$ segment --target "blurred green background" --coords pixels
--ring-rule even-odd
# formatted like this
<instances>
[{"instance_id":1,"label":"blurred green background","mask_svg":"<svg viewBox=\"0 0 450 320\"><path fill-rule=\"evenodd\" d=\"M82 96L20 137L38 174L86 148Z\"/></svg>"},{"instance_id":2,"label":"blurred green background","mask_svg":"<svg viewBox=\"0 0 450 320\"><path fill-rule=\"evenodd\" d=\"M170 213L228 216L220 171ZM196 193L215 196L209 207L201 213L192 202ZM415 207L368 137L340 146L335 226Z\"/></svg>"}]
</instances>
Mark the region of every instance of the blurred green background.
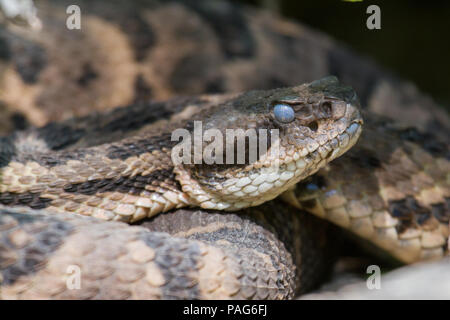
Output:
<instances>
[{"instance_id":1,"label":"blurred green background","mask_svg":"<svg viewBox=\"0 0 450 320\"><path fill-rule=\"evenodd\" d=\"M255 5L276 11L285 16L302 22L324 32L345 43L361 54L372 57L377 62L404 78L411 80L423 91L429 94L439 103L445 105L450 112L450 1L426 1L398 0L347 2L340 0L303 1L295 0L235 0L237 2ZM381 8L381 30L370 30L366 28L366 21L369 16L366 12L366 8L373 3Z\"/></svg>"}]
</instances>

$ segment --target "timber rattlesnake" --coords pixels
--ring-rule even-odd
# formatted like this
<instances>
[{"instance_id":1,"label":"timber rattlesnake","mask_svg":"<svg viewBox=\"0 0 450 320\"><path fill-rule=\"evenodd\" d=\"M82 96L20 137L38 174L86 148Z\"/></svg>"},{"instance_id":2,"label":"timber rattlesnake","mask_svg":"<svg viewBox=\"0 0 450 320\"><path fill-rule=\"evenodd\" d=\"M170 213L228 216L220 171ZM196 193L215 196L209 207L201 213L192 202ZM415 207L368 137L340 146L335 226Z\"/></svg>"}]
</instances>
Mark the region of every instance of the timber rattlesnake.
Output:
<instances>
[{"instance_id":1,"label":"timber rattlesnake","mask_svg":"<svg viewBox=\"0 0 450 320\"><path fill-rule=\"evenodd\" d=\"M322 231L316 234L303 226L313 225L316 231L332 228L297 211L295 206L324 217L391 251L396 258L405 262L443 256L447 251L449 186L448 145L431 136L365 112L366 128L360 143L347 154L282 196L293 207L283 207L278 200L244 211L240 216L185 210L159 216L145 224L147 230L116 223L105 223L62 215L22 214L23 209L1 209L2 251L2 297L155 298L285 298L314 285L322 272L310 272L306 266L325 271L328 258L319 253L329 242ZM319 52L330 50L328 61L347 59L345 51L314 39L323 37L293 24L246 9L241 11L230 5L211 7L204 2L183 1L164 4L153 2L142 12L126 5L95 3L85 25L89 32L75 33L57 28L65 17L59 3L42 12L49 32L44 38L29 32L2 29L0 34L6 48L2 100L9 110L24 108L38 125L54 118L61 105L67 107L61 117L86 113L90 108L105 109L134 100L142 101L150 91L157 98L179 93L231 91L278 86L320 76L322 58L300 73L293 72L294 62L307 65L313 57L324 56L301 53L303 46L309 46ZM153 174L140 167L136 157L144 149L152 155L156 144L162 151L167 135L159 141L135 140L142 134L154 134L170 122L159 121L151 128L148 123L165 118L177 124L191 118L200 107L216 111L201 117L215 127L240 126L226 116L238 106L236 115L254 105L261 107L293 95L284 89L250 93L237 98L233 95L175 99L162 103L137 103L125 109L117 109L106 115L95 115L16 133L1 139L2 186L0 201L6 205L23 204L38 208L50 206L68 211L86 210L103 205L94 215L106 218L116 209L120 218L134 220L191 202L181 194L170 168L169 156L143 159L161 170ZM410 97L417 93L358 60L343 70L331 70L345 79L359 77L372 80L356 82L363 102L375 111L384 111L383 96L390 92L389 101L398 101L397 110L402 110L403 101L389 91L394 85ZM304 113L300 127L320 120L318 139L324 121L333 119L333 103L354 99L352 92L329 79L315 83L319 98L296 103L315 106ZM445 138L448 120L427 111L421 105L412 109L427 116L418 125L424 129L432 128ZM67 266L81 266L84 282L82 290L68 290L65 283ZM210 169L197 171L194 176L203 180L201 190L222 183L228 169L223 167L221 179L212 180ZM189 196L211 210L210 199L218 200L214 192L199 194L195 188ZM144 189L166 195L165 202L150 195L137 199L135 192ZM320 158L308 157L309 161L326 165L312 140L306 145ZM230 30L213 23L214 19L234 19ZM99 189L119 205L114 207L98 198ZM141 174L139 179L122 179L117 175L131 176L130 167ZM189 241L175 239L149 229L186 237ZM338 133L343 133L357 117L353 117ZM121 28L129 32L130 42L125 41ZM144 210L130 209L138 200ZM191 177L192 172L179 172L178 177ZM60 46L61 33L70 38ZM105 157L119 161L105 163L99 160ZM126 10L119 14L115 6L124 6ZM91 182L79 181L81 176L90 177ZM80 41L89 45L80 52ZM307 133L314 135L317 129L312 126ZM55 199L40 195L49 191ZM367 67L359 74L358 63ZM327 101L330 92L337 101ZM101 179L91 176L100 170ZM251 123L244 117L240 125ZM324 158L333 150L323 150ZM245 30L237 35L233 28ZM98 43L99 34L107 35ZM218 42L210 42L216 33ZM77 99L67 99L67 95L75 95ZM173 23L167 27L168 16ZM170 51L175 45L180 51Z\"/></svg>"}]
</instances>

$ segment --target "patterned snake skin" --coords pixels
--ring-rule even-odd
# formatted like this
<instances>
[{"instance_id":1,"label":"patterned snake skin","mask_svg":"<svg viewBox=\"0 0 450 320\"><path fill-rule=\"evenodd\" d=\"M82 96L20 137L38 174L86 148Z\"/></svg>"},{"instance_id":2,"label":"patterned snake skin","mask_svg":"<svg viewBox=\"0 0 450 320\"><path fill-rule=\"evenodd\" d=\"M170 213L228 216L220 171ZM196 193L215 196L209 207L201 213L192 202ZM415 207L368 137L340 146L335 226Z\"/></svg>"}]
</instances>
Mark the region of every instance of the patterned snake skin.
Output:
<instances>
[{"instance_id":1,"label":"patterned snake skin","mask_svg":"<svg viewBox=\"0 0 450 320\"><path fill-rule=\"evenodd\" d=\"M0 28L1 108L4 113L2 131L6 134L31 124L41 126L48 123L132 103L128 108L117 109L108 114L49 124L39 129L30 129L0 138L0 164L2 171L0 202L4 205L25 205L42 211L18 208L1 207L0 226L0 298L145 298L219 298L284 299L308 291L315 286L329 270L336 244L335 227L298 209L317 215L353 232L405 263L440 257L448 253L449 179L448 116L407 82L402 82L322 35L307 28L265 13L224 3L214 6L205 1L151 1L130 5L123 2L80 2L83 13L82 31L64 29L68 2L42 1L40 15L44 30L39 32L13 27ZM177 98L163 102L148 102L149 98L159 100L182 94L234 92L294 85L322 77L327 74L336 74L343 83L351 84L360 97L365 125L360 142L343 156L324 167L315 175L285 192L280 199L239 211L238 215L192 209L170 210L187 204L198 206L173 191L173 176L164 174L169 159L158 157L155 167L163 169L146 181L132 181L133 187L117 188L111 196L119 206L86 213L86 202L98 206L98 184L82 185L75 175L64 177L67 167L59 174L72 182L52 186L58 197L41 197L42 191L26 178L33 169L47 186L55 182L45 169L63 164L81 175L83 168L76 160L108 152L117 159L136 165L129 148L113 144L120 139L131 139L145 132L158 133L170 123L189 120L199 110L205 110L224 100L234 99L235 95ZM130 190L147 181L158 181L152 192L166 195L165 202L137 199ZM52 212L59 209L92 215L98 218L132 221L164 211L168 211L136 226ZM79 266L82 276L81 290L71 290L67 286L68 266ZM19 183L3 183L7 175L23 178ZM107 151L102 146L90 155L81 151L106 143ZM111 174L127 170L108 163ZM37 158L40 167L29 167L25 164ZM130 209L139 200L143 210ZM386 117L401 119L403 124L394 123Z\"/></svg>"}]
</instances>

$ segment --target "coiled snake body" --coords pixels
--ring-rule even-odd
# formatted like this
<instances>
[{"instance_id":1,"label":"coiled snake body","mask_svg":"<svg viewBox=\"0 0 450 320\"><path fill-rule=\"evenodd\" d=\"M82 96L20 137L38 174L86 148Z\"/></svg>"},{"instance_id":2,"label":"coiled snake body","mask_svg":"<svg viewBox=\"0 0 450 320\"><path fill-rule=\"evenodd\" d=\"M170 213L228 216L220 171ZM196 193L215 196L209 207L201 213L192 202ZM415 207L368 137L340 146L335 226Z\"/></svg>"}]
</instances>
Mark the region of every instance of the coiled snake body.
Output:
<instances>
[{"instance_id":1,"label":"coiled snake body","mask_svg":"<svg viewBox=\"0 0 450 320\"><path fill-rule=\"evenodd\" d=\"M361 117L355 91L330 78L295 87L224 95L202 95L192 98L177 98L163 102L140 102L127 107L12 133L0 139L0 244L1 298L230 298L277 299L290 298L315 286L332 259L326 252L334 246L332 226L306 213L311 213L328 220L370 241L404 263L445 256L448 252L449 176L448 145L438 137L445 129L437 130L437 137L394 123L386 118L363 111L364 129L358 143L352 148L361 133ZM173 164L171 155L176 142L171 140L171 133L179 127L193 133L195 120L202 120L204 130L215 129L223 133L228 129L278 129L280 133L279 167L272 169L274 160L267 151L254 162L237 165ZM26 77L15 89L28 86L31 97L40 91L42 108L31 98L25 102L38 119L59 100L70 108L70 103L61 98L43 99L45 91L29 89L41 85ZM184 16L186 8L203 13L209 7L196 6L188 1L185 8L180 4L161 5L142 11L159 21L168 15ZM87 72L76 80L88 92L93 89L85 81L98 81L95 102L110 107L128 94L107 103L101 99L102 73ZM26 38L18 38L5 29L1 32L11 50L30 46L33 59L43 54ZM5 67L4 79L15 80L14 68L22 75L36 75L35 64L28 65L13 57L11 67ZM278 104L289 106L295 113L294 119L287 123L277 118L273 108ZM268 35L267 27L271 20L250 19L255 35ZM73 270L81 272L81 288L71 290L68 281ZM141 33L138 61L145 66L146 38ZM88 22L89 30L105 30L106 26L94 16ZM57 5L46 13L48 21L58 21L60 12ZM2 100L9 104L17 96L11 89L3 93ZM52 52L53 35L43 39L43 47ZM434 123L444 129L446 120L432 119L421 127ZM151 78L145 72L136 78L138 84ZM218 14L225 15L235 7L224 6ZM137 226L103 220L115 220L141 224ZM120 75L134 73L135 69L129 66ZM107 34L121 38L113 27ZM87 70L98 61L91 57ZM194 19L189 26L195 29L198 21ZM154 49L153 58L157 60L159 51ZM91 52L103 52L100 45ZM156 87L161 96L168 92ZM367 91L361 99L368 102ZM231 55L238 53L224 50Z\"/></svg>"}]
</instances>

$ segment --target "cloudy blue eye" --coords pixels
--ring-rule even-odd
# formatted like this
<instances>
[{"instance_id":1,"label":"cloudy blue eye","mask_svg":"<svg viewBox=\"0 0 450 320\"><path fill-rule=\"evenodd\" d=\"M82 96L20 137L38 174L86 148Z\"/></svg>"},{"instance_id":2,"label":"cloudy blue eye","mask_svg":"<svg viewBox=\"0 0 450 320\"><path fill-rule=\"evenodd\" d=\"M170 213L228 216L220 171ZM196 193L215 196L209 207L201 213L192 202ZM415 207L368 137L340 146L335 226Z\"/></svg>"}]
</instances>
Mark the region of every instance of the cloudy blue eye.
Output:
<instances>
[{"instance_id":1,"label":"cloudy blue eye","mask_svg":"<svg viewBox=\"0 0 450 320\"><path fill-rule=\"evenodd\" d=\"M276 119L280 122L284 123L288 123L293 121L295 117L295 113L291 106L284 104L276 104L274 108L274 114Z\"/></svg>"}]
</instances>

